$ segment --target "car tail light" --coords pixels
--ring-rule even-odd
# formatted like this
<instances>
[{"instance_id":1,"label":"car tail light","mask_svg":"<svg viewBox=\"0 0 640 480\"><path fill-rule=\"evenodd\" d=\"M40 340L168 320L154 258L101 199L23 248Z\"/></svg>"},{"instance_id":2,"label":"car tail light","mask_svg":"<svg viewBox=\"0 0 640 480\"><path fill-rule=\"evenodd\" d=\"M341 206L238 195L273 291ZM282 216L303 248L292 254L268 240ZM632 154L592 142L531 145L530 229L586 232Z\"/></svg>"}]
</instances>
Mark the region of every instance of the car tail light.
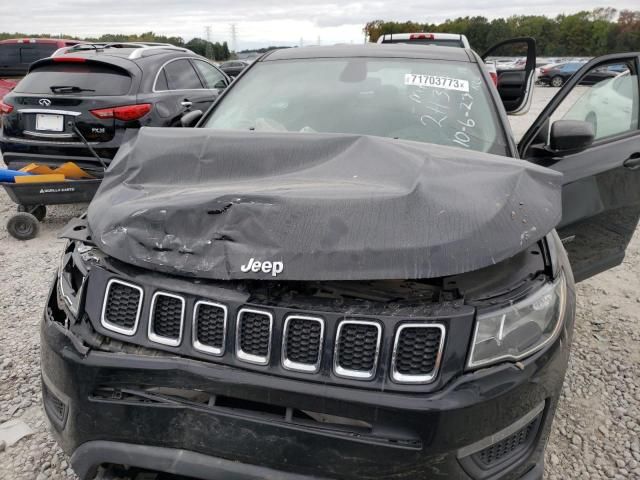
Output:
<instances>
[{"instance_id":1,"label":"car tail light","mask_svg":"<svg viewBox=\"0 0 640 480\"><path fill-rule=\"evenodd\" d=\"M0 101L0 114L8 114L12 112L14 108L13 106Z\"/></svg>"},{"instance_id":2,"label":"car tail light","mask_svg":"<svg viewBox=\"0 0 640 480\"><path fill-rule=\"evenodd\" d=\"M548 69L542 68L540 68L540 72L541 74L545 74L547 73Z\"/></svg>"},{"instance_id":3,"label":"car tail light","mask_svg":"<svg viewBox=\"0 0 640 480\"><path fill-rule=\"evenodd\" d=\"M491 71L490 70L489 74L493 82L494 86L496 86L497 88L498 83L498 79L497 72Z\"/></svg>"},{"instance_id":4,"label":"car tail light","mask_svg":"<svg viewBox=\"0 0 640 480\"><path fill-rule=\"evenodd\" d=\"M435 39L435 35L431 33L420 33L418 34L410 34L410 40L417 39L431 39L431 40Z\"/></svg>"},{"instance_id":5,"label":"car tail light","mask_svg":"<svg viewBox=\"0 0 640 480\"><path fill-rule=\"evenodd\" d=\"M96 117L100 119L109 119L113 118L124 121L129 121L138 120L152 110L152 104L133 104L135 105L130 105L91 110L91 113Z\"/></svg>"},{"instance_id":6,"label":"car tail light","mask_svg":"<svg viewBox=\"0 0 640 480\"><path fill-rule=\"evenodd\" d=\"M54 57L51 59L55 62L62 63L82 63L86 62L86 59L81 57Z\"/></svg>"}]
</instances>

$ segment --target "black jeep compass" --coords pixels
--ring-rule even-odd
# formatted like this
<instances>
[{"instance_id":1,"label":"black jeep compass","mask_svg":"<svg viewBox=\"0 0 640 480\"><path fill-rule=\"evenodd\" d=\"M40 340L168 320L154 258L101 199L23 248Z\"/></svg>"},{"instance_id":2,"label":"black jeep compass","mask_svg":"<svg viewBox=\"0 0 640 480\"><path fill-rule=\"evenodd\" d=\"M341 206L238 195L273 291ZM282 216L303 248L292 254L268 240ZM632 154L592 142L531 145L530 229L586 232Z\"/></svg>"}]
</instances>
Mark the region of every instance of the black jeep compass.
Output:
<instances>
[{"instance_id":1,"label":"black jeep compass","mask_svg":"<svg viewBox=\"0 0 640 480\"><path fill-rule=\"evenodd\" d=\"M638 122L638 54L614 54L589 61L560 91L516 146L505 113L525 110L533 82L535 55L530 50L525 70L499 72L497 89L473 50L399 45L373 45L288 49L267 54L249 67L192 129L142 129L116 156L85 218L74 220L62 235L69 239L42 321L42 370L44 406L55 434L82 480L113 464L132 475L150 470L204 479L542 479L544 451L567 368L575 311L575 283L621 263L640 216L640 134ZM591 69L623 63L630 72L580 100L577 108L560 108L571 91ZM606 88L628 107L606 131L607 111L599 105ZM597 115L597 126L579 115Z\"/></svg>"}]
</instances>

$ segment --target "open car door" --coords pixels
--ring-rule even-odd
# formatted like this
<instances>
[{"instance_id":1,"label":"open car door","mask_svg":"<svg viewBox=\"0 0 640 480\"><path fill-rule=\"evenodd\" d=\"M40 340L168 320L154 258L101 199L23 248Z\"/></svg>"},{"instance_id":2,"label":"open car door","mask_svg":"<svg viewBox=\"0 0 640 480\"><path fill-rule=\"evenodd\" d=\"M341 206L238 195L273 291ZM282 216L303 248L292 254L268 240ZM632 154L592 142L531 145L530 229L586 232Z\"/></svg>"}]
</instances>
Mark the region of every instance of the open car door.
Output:
<instances>
[{"instance_id":1,"label":"open car door","mask_svg":"<svg viewBox=\"0 0 640 480\"><path fill-rule=\"evenodd\" d=\"M535 81L536 53L536 46L535 39L528 37L521 37L503 41L489 48L481 57L483 61L488 62L490 57L502 56L515 57L522 57L526 59L524 65L509 65L505 67L496 64L497 76L497 89L507 114L514 115L521 115L528 112L531 102Z\"/></svg>"},{"instance_id":2,"label":"open car door","mask_svg":"<svg viewBox=\"0 0 640 480\"><path fill-rule=\"evenodd\" d=\"M640 215L640 168L639 81L640 53L606 55L593 59L576 72L552 99L519 143L520 157L563 173L563 217L557 230L568 253L576 281L580 281L622 263L626 249L636 229ZM591 85L585 79L595 71L616 72Z\"/></svg>"}]
</instances>

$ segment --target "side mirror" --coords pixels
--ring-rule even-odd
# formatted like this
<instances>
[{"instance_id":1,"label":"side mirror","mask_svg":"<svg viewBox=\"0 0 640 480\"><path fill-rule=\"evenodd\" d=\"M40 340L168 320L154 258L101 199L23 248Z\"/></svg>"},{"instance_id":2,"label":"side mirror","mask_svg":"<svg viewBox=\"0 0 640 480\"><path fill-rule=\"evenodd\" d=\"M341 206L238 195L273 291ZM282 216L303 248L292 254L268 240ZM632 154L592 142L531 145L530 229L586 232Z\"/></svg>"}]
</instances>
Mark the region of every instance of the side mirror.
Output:
<instances>
[{"instance_id":1,"label":"side mirror","mask_svg":"<svg viewBox=\"0 0 640 480\"><path fill-rule=\"evenodd\" d=\"M584 149L588 147L593 143L595 135L593 126L590 122L575 120L557 120L552 124L550 134L549 147L554 152L573 153Z\"/></svg>"},{"instance_id":2,"label":"side mirror","mask_svg":"<svg viewBox=\"0 0 640 480\"><path fill-rule=\"evenodd\" d=\"M203 115L203 112L200 110L194 110L186 113L180 118L180 122L181 126L185 128L192 127L198 122Z\"/></svg>"}]
</instances>

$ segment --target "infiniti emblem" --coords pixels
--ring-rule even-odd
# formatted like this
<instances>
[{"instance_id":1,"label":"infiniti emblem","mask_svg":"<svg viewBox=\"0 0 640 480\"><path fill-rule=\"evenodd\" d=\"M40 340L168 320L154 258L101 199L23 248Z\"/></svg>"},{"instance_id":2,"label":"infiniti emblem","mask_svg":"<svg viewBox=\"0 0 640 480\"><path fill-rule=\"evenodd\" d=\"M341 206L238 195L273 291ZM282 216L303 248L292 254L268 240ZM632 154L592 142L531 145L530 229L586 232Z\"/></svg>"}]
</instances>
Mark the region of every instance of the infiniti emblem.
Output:
<instances>
[{"instance_id":1,"label":"infiniti emblem","mask_svg":"<svg viewBox=\"0 0 640 480\"><path fill-rule=\"evenodd\" d=\"M46 98L41 98L43 99L39 99L38 103L40 104L38 105L44 106L46 107L51 106L51 100Z\"/></svg>"}]
</instances>

